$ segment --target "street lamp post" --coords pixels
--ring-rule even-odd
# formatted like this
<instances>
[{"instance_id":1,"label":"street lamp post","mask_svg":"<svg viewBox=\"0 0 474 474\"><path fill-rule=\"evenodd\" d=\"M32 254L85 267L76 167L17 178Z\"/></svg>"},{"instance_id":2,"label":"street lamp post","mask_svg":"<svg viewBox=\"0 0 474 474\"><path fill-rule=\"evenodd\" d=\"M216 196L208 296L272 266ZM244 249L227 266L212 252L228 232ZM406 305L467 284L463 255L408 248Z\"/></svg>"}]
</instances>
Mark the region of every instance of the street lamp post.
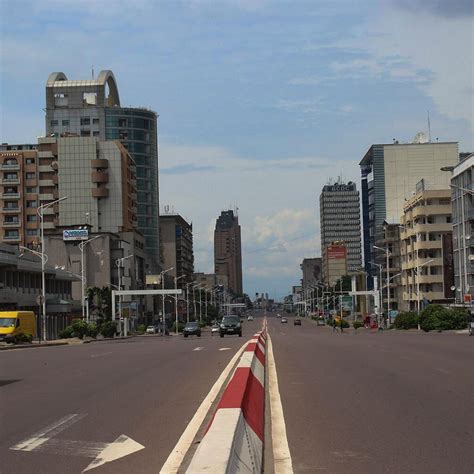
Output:
<instances>
[{"instance_id":1,"label":"street lamp post","mask_svg":"<svg viewBox=\"0 0 474 474\"><path fill-rule=\"evenodd\" d=\"M376 266L379 268L379 280L378 284L379 298L379 303L377 307L377 322L380 326L380 307L381 305L383 309L383 305L382 284L382 273L383 265L372 262L369 262L371 265Z\"/></svg>"},{"instance_id":2,"label":"street lamp post","mask_svg":"<svg viewBox=\"0 0 474 474\"><path fill-rule=\"evenodd\" d=\"M176 294L175 297L175 326L176 334L177 336L179 332L178 329L178 294ZM174 277L175 289L176 291L177 289L177 284L178 280L185 277L186 275L184 274L178 277Z\"/></svg>"},{"instance_id":3,"label":"street lamp post","mask_svg":"<svg viewBox=\"0 0 474 474\"><path fill-rule=\"evenodd\" d=\"M42 279L42 324L43 340L46 341L47 340L46 329L46 296L45 273L45 265L48 258L45 254L44 227L44 210L68 198L68 196L63 196L63 197L42 205L38 206L37 213L40 219L40 228L41 250Z\"/></svg>"},{"instance_id":4,"label":"street lamp post","mask_svg":"<svg viewBox=\"0 0 474 474\"><path fill-rule=\"evenodd\" d=\"M84 321L85 315L85 292L87 275L84 272L84 250L85 246L103 235L98 235L90 239L80 242L78 246L80 250L81 254L81 289L82 299L81 303L82 309L82 318ZM85 321L89 322L88 316ZM87 303L87 312L89 305Z\"/></svg>"},{"instance_id":5,"label":"street lamp post","mask_svg":"<svg viewBox=\"0 0 474 474\"><path fill-rule=\"evenodd\" d=\"M391 253L388 249L388 242L387 245L385 249L382 248L374 245L373 247L376 249L381 251L385 253L386 257L386 280L387 302L387 312L386 317L385 319L389 318L390 308L390 294L389 283L390 279L389 266L389 258L391 254ZM381 298L383 298L383 292L382 290L381 294ZM383 299L382 300L381 304L383 308ZM382 282L380 282L380 286L382 286Z\"/></svg>"},{"instance_id":6,"label":"street lamp post","mask_svg":"<svg viewBox=\"0 0 474 474\"><path fill-rule=\"evenodd\" d=\"M162 298L162 336L165 336L165 296L163 293ZM162 290L166 289L165 288L165 281L164 274L174 269L174 267L171 267L161 272L160 271Z\"/></svg>"},{"instance_id":7,"label":"street lamp post","mask_svg":"<svg viewBox=\"0 0 474 474\"><path fill-rule=\"evenodd\" d=\"M189 322L189 303L190 302L189 295L189 285L191 285L195 283L195 281L191 282L186 283L186 306L187 322Z\"/></svg>"},{"instance_id":8,"label":"street lamp post","mask_svg":"<svg viewBox=\"0 0 474 474\"><path fill-rule=\"evenodd\" d=\"M118 275L118 288L120 292L121 290L121 273L120 269L126 259L132 258L135 254L130 254L130 255L120 258L115 261L117 267ZM122 297L120 294L118 303L119 307L119 317L120 331L122 334L122 327L121 323L122 317ZM125 321L124 322L124 332L123 330L125 337L127 334L127 327Z\"/></svg>"}]
</instances>

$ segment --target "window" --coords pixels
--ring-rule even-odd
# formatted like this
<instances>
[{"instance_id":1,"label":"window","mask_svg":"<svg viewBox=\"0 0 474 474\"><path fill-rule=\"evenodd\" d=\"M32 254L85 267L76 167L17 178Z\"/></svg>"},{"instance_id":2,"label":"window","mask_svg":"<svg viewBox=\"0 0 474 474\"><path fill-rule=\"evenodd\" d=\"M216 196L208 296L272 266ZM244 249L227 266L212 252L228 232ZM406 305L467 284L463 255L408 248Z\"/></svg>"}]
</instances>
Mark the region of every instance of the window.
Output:
<instances>
[{"instance_id":1,"label":"window","mask_svg":"<svg viewBox=\"0 0 474 474\"><path fill-rule=\"evenodd\" d=\"M89 137L90 135L90 130L81 130L81 137Z\"/></svg>"},{"instance_id":2,"label":"window","mask_svg":"<svg viewBox=\"0 0 474 474\"><path fill-rule=\"evenodd\" d=\"M7 180L17 180L18 178L18 177L17 173L4 173L4 179Z\"/></svg>"},{"instance_id":3,"label":"window","mask_svg":"<svg viewBox=\"0 0 474 474\"><path fill-rule=\"evenodd\" d=\"M35 173L33 172L27 172L26 175L26 179L35 179L36 177Z\"/></svg>"},{"instance_id":4,"label":"window","mask_svg":"<svg viewBox=\"0 0 474 474\"><path fill-rule=\"evenodd\" d=\"M121 127L127 127L127 119L123 119L123 118L118 120L118 126Z\"/></svg>"},{"instance_id":5,"label":"window","mask_svg":"<svg viewBox=\"0 0 474 474\"><path fill-rule=\"evenodd\" d=\"M19 231L17 230L6 230L4 235L5 235L6 238L11 237L19 237Z\"/></svg>"},{"instance_id":6,"label":"window","mask_svg":"<svg viewBox=\"0 0 474 474\"><path fill-rule=\"evenodd\" d=\"M27 229L26 233L27 233L28 236L34 236L38 235L38 233L37 229Z\"/></svg>"},{"instance_id":7,"label":"window","mask_svg":"<svg viewBox=\"0 0 474 474\"><path fill-rule=\"evenodd\" d=\"M50 126L57 126L58 124L58 120L51 120L50 122Z\"/></svg>"},{"instance_id":8,"label":"window","mask_svg":"<svg viewBox=\"0 0 474 474\"><path fill-rule=\"evenodd\" d=\"M90 118L88 117L84 117L80 119L80 125L90 125Z\"/></svg>"},{"instance_id":9,"label":"window","mask_svg":"<svg viewBox=\"0 0 474 474\"><path fill-rule=\"evenodd\" d=\"M26 187L26 193L37 193L37 187Z\"/></svg>"},{"instance_id":10,"label":"window","mask_svg":"<svg viewBox=\"0 0 474 474\"><path fill-rule=\"evenodd\" d=\"M37 222L37 215L27 215L27 222Z\"/></svg>"},{"instance_id":11,"label":"window","mask_svg":"<svg viewBox=\"0 0 474 474\"><path fill-rule=\"evenodd\" d=\"M93 119L92 123L95 124L99 124L99 118L93 118Z\"/></svg>"},{"instance_id":12,"label":"window","mask_svg":"<svg viewBox=\"0 0 474 474\"><path fill-rule=\"evenodd\" d=\"M35 159L33 158L27 158L25 162L28 165L33 164L35 163Z\"/></svg>"},{"instance_id":13,"label":"window","mask_svg":"<svg viewBox=\"0 0 474 474\"><path fill-rule=\"evenodd\" d=\"M93 135L94 137L98 137L100 134L100 132L98 131L93 131Z\"/></svg>"},{"instance_id":14,"label":"window","mask_svg":"<svg viewBox=\"0 0 474 474\"><path fill-rule=\"evenodd\" d=\"M35 200L27 200L26 205L27 203L27 208L36 208L37 206L37 201Z\"/></svg>"},{"instance_id":15,"label":"window","mask_svg":"<svg viewBox=\"0 0 474 474\"><path fill-rule=\"evenodd\" d=\"M69 126L70 124L70 120L68 119L64 119L66 120L62 120L62 126Z\"/></svg>"}]
</instances>

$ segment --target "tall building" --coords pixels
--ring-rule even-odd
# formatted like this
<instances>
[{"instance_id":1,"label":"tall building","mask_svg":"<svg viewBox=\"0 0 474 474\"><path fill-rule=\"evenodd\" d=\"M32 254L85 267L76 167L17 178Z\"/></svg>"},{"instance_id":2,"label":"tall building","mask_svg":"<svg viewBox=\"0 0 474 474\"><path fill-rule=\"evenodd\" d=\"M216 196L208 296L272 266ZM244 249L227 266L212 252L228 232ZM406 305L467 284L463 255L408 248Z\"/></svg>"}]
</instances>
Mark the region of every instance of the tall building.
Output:
<instances>
[{"instance_id":1,"label":"tall building","mask_svg":"<svg viewBox=\"0 0 474 474\"><path fill-rule=\"evenodd\" d=\"M422 303L427 301L435 303L453 303L454 293L452 289L454 282L452 231L451 191L447 189L441 190L421 190L406 202L401 220L402 229L400 233L401 240L402 278L404 309L416 310Z\"/></svg>"},{"instance_id":2,"label":"tall building","mask_svg":"<svg viewBox=\"0 0 474 474\"><path fill-rule=\"evenodd\" d=\"M216 220L216 224L214 234L214 251L215 273L218 275L226 275L228 279L228 289L237 295L242 295L243 291L242 280L241 232L241 228L238 222L238 216L231 210L226 211L222 211L220 217Z\"/></svg>"},{"instance_id":3,"label":"tall building","mask_svg":"<svg viewBox=\"0 0 474 474\"><path fill-rule=\"evenodd\" d=\"M320 225L321 247L323 266L323 272L327 272L324 268L328 259L326 254L329 245L335 241L343 242L347 250L347 269L349 273L354 272L360 269L362 264L361 247L360 206L360 202L359 193L356 188L356 184L352 182L346 183L339 181L334 184L329 184L324 186L320 196Z\"/></svg>"},{"instance_id":4,"label":"tall building","mask_svg":"<svg viewBox=\"0 0 474 474\"><path fill-rule=\"evenodd\" d=\"M362 210L365 270L371 275L375 274L374 268L369 262L375 262L376 258L375 251L373 247L383 234L383 222L398 223L406 200L410 199L416 188L416 184L423 178L429 184L432 189L446 189L449 185L449 174L441 171L441 167L455 165L458 160L458 142L417 143L401 144L396 142L391 144L373 144L360 162L361 174Z\"/></svg>"},{"instance_id":5,"label":"tall building","mask_svg":"<svg viewBox=\"0 0 474 474\"><path fill-rule=\"evenodd\" d=\"M136 165L137 199L137 227L145 239L145 247L149 258L147 271L154 272L159 268L160 259L159 228L158 153L157 142L157 113L144 108L121 107L118 89L113 73L109 71L101 71L96 79L86 80L68 80L63 72L55 72L50 75L46 84L46 135L61 135L73 133L83 137L96 137L101 140L119 140L128 151Z\"/></svg>"},{"instance_id":6,"label":"tall building","mask_svg":"<svg viewBox=\"0 0 474 474\"><path fill-rule=\"evenodd\" d=\"M161 240L163 251L163 265L165 269L174 268L168 274L174 277L186 276L178 281L178 287L183 288L185 284L193 281L194 264L192 223L188 223L182 216L174 214L162 214L160 217L160 224Z\"/></svg>"},{"instance_id":7,"label":"tall building","mask_svg":"<svg viewBox=\"0 0 474 474\"><path fill-rule=\"evenodd\" d=\"M452 209L454 269L455 277L455 285L457 289L457 301L464 301L464 295L469 295L472 301L474 298L474 201L472 193L474 189L474 154L471 153L462 160L458 165L454 167L451 179L451 195Z\"/></svg>"}]
</instances>

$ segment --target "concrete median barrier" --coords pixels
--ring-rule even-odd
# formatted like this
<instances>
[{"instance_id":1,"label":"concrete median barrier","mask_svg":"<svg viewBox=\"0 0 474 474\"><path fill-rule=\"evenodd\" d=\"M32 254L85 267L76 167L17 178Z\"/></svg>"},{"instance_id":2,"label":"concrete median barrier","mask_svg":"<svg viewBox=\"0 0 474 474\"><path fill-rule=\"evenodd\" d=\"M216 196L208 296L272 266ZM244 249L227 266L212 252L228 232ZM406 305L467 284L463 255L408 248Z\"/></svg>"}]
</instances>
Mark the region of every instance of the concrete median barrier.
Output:
<instances>
[{"instance_id":1,"label":"concrete median barrier","mask_svg":"<svg viewBox=\"0 0 474 474\"><path fill-rule=\"evenodd\" d=\"M190 474L201 473L260 473L262 469L264 434L266 343L266 333L265 329L255 335L248 343L224 392L206 432L186 472Z\"/></svg>"}]
</instances>

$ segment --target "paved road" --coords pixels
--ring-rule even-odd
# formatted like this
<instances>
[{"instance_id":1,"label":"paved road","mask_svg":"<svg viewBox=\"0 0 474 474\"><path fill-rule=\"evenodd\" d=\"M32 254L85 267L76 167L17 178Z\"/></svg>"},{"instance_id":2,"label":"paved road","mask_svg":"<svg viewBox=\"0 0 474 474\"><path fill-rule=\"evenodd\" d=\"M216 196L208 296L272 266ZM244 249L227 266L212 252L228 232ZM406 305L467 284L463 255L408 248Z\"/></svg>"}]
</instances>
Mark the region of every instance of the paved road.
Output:
<instances>
[{"instance_id":1,"label":"paved road","mask_svg":"<svg viewBox=\"0 0 474 474\"><path fill-rule=\"evenodd\" d=\"M474 407L473 364L474 338L456 334L384 332L375 334L366 330L348 331L343 334L332 333L332 328L318 327L309 321L303 321L302 327L294 326L291 317L287 325L281 323L272 312L268 316L269 331L272 339L289 444L295 473L445 473L474 473Z\"/></svg>"},{"instance_id":2,"label":"paved road","mask_svg":"<svg viewBox=\"0 0 474 474\"><path fill-rule=\"evenodd\" d=\"M258 328L260 321L244 324L244 337L211 337L209 333L200 338L162 337L155 336L135 338L126 341L100 342L82 345L5 351L0 354L0 402L1 406L0 443L1 473L79 473L88 466L92 459L75 453L97 451L103 443L111 443L123 434L144 445L145 449L93 470L97 473L157 473L163 464L198 407L222 371L239 348ZM11 450L10 448L68 415L81 415L62 425L68 427L57 434L49 441L29 452Z\"/></svg>"}]
</instances>

